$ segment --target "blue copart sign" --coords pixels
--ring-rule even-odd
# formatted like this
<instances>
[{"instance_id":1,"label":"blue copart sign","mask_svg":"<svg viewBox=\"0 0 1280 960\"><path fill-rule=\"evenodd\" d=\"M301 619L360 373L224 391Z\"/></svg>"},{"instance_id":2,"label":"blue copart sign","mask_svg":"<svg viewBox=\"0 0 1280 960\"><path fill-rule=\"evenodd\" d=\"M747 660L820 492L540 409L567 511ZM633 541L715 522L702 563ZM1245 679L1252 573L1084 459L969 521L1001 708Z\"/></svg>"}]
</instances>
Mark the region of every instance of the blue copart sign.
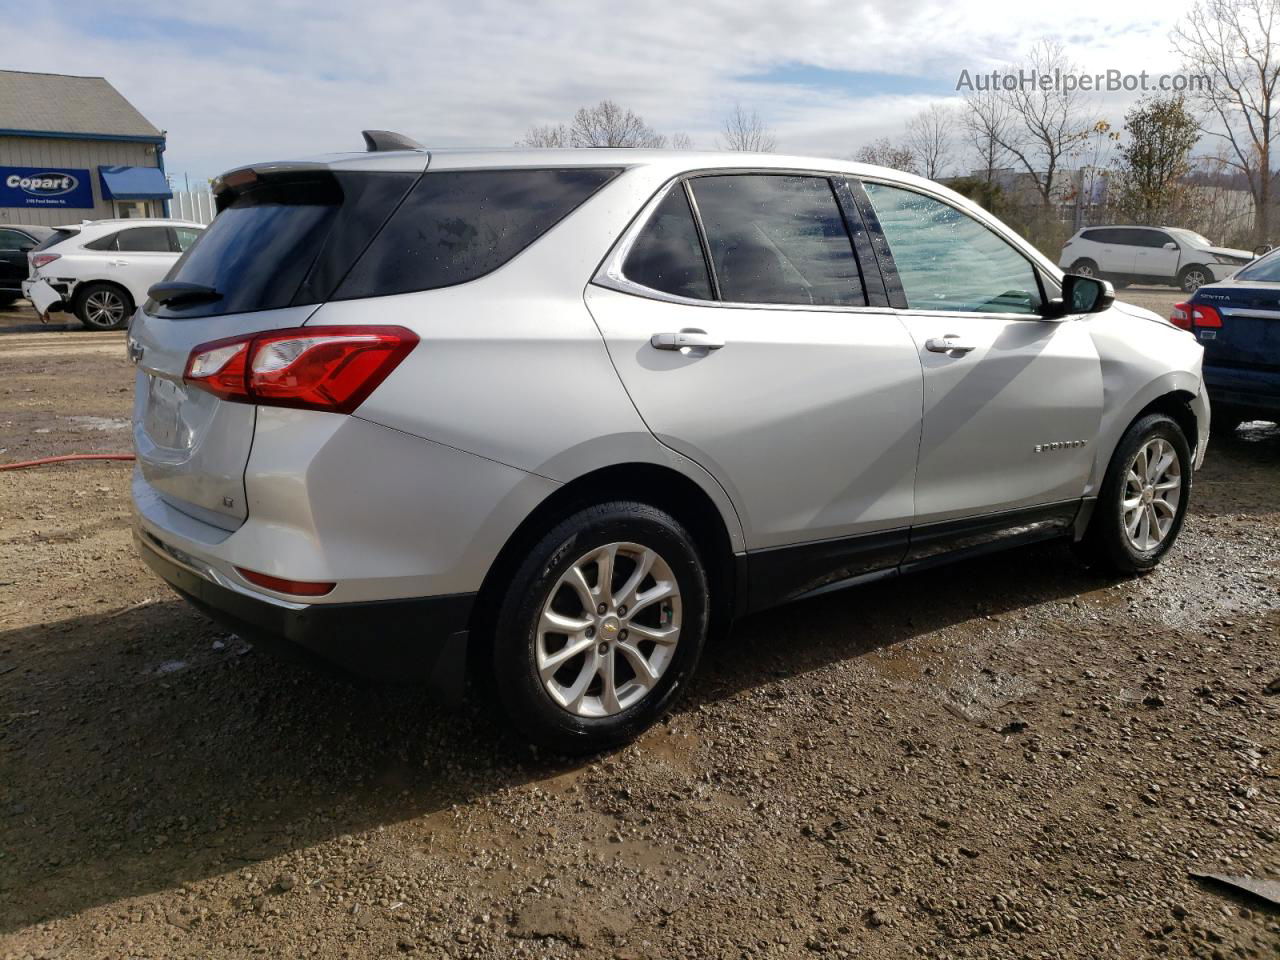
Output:
<instances>
[{"instance_id":1,"label":"blue copart sign","mask_svg":"<svg viewBox=\"0 0 1280 960\"><path fill-rule=\"evenodd\" d=\"M83 208L92 208L94 204L90 171L81 169L37 168L33 167L0 167L0 207Z\"/></svg>"}]
</instances>

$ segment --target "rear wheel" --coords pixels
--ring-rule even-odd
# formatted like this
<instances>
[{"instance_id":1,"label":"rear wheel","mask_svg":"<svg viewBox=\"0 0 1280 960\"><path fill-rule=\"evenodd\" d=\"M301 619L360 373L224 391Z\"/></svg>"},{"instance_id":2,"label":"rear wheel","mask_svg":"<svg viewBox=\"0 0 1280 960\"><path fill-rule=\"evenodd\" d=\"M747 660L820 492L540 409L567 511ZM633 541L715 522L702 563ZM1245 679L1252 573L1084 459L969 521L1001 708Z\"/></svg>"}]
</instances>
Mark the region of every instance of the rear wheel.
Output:
<instances>
[{"instance_id":1,"label":"rear wheel","mask_svg":"<svg viewBox=\"0 0 1280 960\"><path fill-rule=\"evenodd\" d=\"M1098 277L1098 268L1096 263L1090 259L1082 258L1073 263L1068 271L1070 273L1087 277Z\"/></svg>"},{"instance_id":2,"label":"rear wheel","mask_svg":"<svg viewBox=\"0 0 1280 960\"><path fill-rule=\"evenodd\" d=\"M609 748L634 738L672 706L696 667L706 637L709 606L707 576L692 537L674 517L645 503L617 501L581 510L560 522L535 545L514 576L502 600L494 628L492 675L501 704L522 736L561 753L582 754Z\"/></svg>"},{"instance_id":3,"label":"rear wheel","mask_svg":"<svg viewBox=\"0 0 1280 960\"><path fill-rule=\"evenodd\" d=\"M1152 569L1170 549L1180 533L1190 496L1192 460L1188 443L1178 423L1164 414L1156 413L1142 417L1128 429L1114 453L1086 534L1077 549L1088 565L1113 573L1134 573Z\"/></svg>"},{"instance_id":4,"label":"rear wheel","mask_svg":"<svg viewBox=\"0 0 1280 960\"><path fill-rule=\"evenodd\" d=\"M76 292L74 311L77 317L86 328L93 330L112 330L124 328L133 310L133 304L130 295L123 289L111 283L89 283Z\"/></svg>"}]
</instances>

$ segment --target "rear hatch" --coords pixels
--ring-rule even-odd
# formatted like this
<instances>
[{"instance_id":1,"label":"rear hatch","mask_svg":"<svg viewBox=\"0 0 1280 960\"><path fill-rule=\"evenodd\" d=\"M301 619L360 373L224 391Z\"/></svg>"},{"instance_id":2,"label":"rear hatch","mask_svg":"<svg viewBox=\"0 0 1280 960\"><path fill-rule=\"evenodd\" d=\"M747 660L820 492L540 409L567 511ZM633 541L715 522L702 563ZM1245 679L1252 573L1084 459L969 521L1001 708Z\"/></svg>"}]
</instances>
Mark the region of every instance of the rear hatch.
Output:
<instances>
[{"instance_id":1,"label":"rear hatch","mask_svg":"<svg viewBox=\"0 0 1280 960\"><path fill-rule=\"evenodd\" d=\"M204 390L189 389L182 379L193 348L223 338L301 326L326 299L423 171L344 171L313 164L241 170L225 176L219 184L217 218L174 265L164 281L190 284L183 296L161 302L150 300L134 315L129 332L129 353L137 366L133 428L138 464L145 479L169 505L226 530L235 530L247 517L244 474L254 435L256 408L249 404L225 401Z\"/></svg>"},{"instance_id":2,"label":"rear hatch","mask_svg":"<svg viewBox=\"0 0 1280 960\"><path fill-rule=\"evenodd\" d=\"M1257 282L1235 279L1227 282L1201 288L1191 302L1214 308L1222 324L1218 328L1197 326L1197 337L1204 348L1206 366L1221 366L1280 371L1280 283Z\"/></svg>"}]
</instances>

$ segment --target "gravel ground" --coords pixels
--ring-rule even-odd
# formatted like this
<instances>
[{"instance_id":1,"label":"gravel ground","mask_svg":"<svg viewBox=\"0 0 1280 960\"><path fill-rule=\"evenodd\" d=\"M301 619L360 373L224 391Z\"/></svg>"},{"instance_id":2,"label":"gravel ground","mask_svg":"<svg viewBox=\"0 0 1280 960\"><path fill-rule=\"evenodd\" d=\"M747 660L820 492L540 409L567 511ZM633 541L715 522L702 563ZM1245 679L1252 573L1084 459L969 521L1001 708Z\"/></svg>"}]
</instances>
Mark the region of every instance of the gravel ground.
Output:
<instances>
[{"instance_id":1,"label":"gravel ground","mask_svg":"<svg viewBox=\"0 0 1280 960\"><path fill-rule=\"evenodd\" d=\"M1280 880L1280 429L1255 424L1213 441L1179 548L1155 574L1117 582L1080 573L1064 547L1048 544L752 616L709 653L684 705L632 747L581 763L540 756L514 741L478 703L445 712L415 690L359 685L266 657L180 603L135 559L128 536L127 464L74 464L0 474L0 957L798 957L1275 957L1280 951L1280 911L1188 876L1195 869ZM62 452L127 450L130 377L119 334L27 331L31 317L0 314L0 462Z\"/></svg>"}]
</instances>

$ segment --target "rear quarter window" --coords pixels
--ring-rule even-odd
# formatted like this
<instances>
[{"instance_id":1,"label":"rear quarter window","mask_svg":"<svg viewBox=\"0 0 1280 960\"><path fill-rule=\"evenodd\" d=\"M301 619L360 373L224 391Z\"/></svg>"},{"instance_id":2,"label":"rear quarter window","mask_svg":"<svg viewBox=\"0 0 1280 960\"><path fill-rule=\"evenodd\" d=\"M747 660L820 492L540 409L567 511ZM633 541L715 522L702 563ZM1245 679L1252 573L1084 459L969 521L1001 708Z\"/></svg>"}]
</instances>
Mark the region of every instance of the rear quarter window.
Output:
<instances>
[{"instance_id":1,"label":"rear quarter window","mask_svg":"<svg viewBox=\"0 0 1280 960\"><path fill-rule=\"evenodd\" d=\"M352 299L427 290L459 284L484 276L511 260L573 211L620 172L617 168L564 168L426 172L334 293L334 299Z\"/></svg>"}]
</instances>

